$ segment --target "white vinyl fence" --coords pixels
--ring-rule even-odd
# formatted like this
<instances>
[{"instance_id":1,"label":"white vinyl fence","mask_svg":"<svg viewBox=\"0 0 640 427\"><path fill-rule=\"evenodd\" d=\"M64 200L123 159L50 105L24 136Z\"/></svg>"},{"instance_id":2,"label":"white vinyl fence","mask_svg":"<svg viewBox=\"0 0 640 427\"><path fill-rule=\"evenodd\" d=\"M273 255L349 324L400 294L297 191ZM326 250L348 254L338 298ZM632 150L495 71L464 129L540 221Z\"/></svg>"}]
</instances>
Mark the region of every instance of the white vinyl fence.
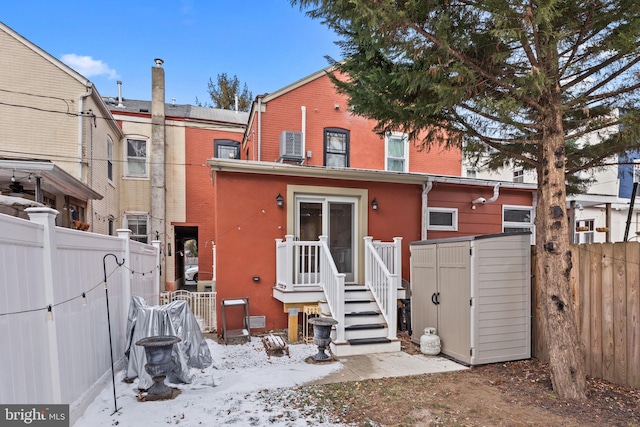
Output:
<instances>
[{"instance_id":1,"label":"white vinyl fence","mask_svg":"<svg viewBox=\"0 0 640 427\"><path fill-rule=\"evenodd\" d=\"M160 305L168 304L173 301L180 300L186 301L198 323L202 332L213 332L217 330L216 301L216 292L192 292L184 290L177 290L179 291L166 292L160 293Z\"/></svg>"},{"instance_id":2,"label":"white vinyl fence","mask_svg":"<svg viewBox=\"0 0 640 427\"><path fill-rule=\"evenodd\" d=\"M71 425L80 416L104 385L111 381L111 361L107 315L107 294L109 310L114 363L119 366L124 360L127 316L131 296L140 295L152 305L159 304L159 248L129 240L130 230L118 230L119 236L115 237L55 227L56 210L45 208L28 208L30 221L0 214L0 361L0 401L4 404L71 404Z\"/></svg>"}]
</instances>

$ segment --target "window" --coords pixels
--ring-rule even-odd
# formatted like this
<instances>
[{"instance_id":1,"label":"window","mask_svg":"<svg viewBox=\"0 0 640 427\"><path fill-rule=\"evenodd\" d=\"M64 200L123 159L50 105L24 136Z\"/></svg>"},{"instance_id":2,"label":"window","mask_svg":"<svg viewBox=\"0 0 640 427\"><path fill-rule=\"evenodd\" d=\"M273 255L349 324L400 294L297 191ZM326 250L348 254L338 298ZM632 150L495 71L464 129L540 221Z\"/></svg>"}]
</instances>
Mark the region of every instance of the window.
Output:
<instances>
[{"instance_id":1,"label":"window","mask_svg":"<svg viewBox=\"0 0 640 427\"><path fill-rule=\"evenodd\" d=\"M112 181L113 179L113 143L112 139L108 136L107 137L107 176L108 180Z\"/></svg>"},{"instance_id":2,"label":"window","mask_svg":"<svg viewBox=\"0 0 640 427\"><path fill-rule=\"evenodd\" d=\"M220 139L222 140L214 140L214 157L224 159L240 159L240 143L232 140Z\"/></svg>"},{"instance_id":3,"label":"window","mask_svg":"<svg viewBox=\"0 0 640 427\"><path fill-rule=\"evenodd\" d=\"M132 231L130 238L137 241L144 243L148 243L148 216L145 214L126 214L126 228Z\"/></svg>"},{"instance_id":4,"label":"window","mask_svg":"<svg viewBox=\"0 0 640 427\"><path fill-rule=\"evenodd\" d=\"M349 132L345 130L333 128L326 128L324 134L325 159L324 164L329 167L349 167Z\"/></svg>"},{"instance_id":5,"label":"window","mask_svg":"<svg viewBox=\"0 0 640 427\"><path fill-rule=\"evenodd\" d=\"M458 227L458 211L454 208L428 208L428 230L434 230L457 231Z\"/></svg>"},{"instance_id":6,"label":"window","mask_svg":"<svg viewBox=\"0 0 640 427\"><path fill-rule=\"evenodd\" d=\"M640 159L634 159L633 162L633 182L636 183L636 182L640 183Z\"/></svg>"},{"instance_id":7,"label":"window","mask_svg":"<svg viewBox=\"0 0 640 427\"><path fill-rule=\"evenodd\" d=\"M408 140L405 134L394 133L386 136L385 140L386 170L391 171L408 172Z\"/></svg>"},{"instance_id":8,"label":"window","mask_svg":"<svg viewBox=\"0 0 640 427\"><path fill-rule=\"evenodd\" d=\"M469 168L471 169L466 169L466 177L472 178L476 178L477 176L477 169L473 168Z\"/></svg>"},{"instance_id":9,"label":"window","mask_svg":"<svg viewBox=\"0 0 640 427\"><path fill-rule=\"evenodd\" d=\"M127 176L147 177L147 143L145 140L133 139L127 139Z\"/></svg>"},{"instance_id":10,"label":"window","mask_svg":"<svg viewBox=\"0 0 640 427\"><path fill-rule=\"evenodd\" d=\"M516 232L529 231L533 232L533 208L524 206L505 206L503 208L503 232L507 233L510 232Z\"/></svg>"},{"instance_id":11,"label":"window","mask_svg":"<svg viewBox=\"0 0 640 427\"><path fill-rule=\"evenodd\" d=\"M577 244L590 243L594 243L594 229L595 219L581 219L575 221L575 235L574 242Z\"/></svg>"},{"instance_id":12,"label":"window","mask_svg":"<svg viewBox=\"0 0 640 427\"><path fill-rule=\"evenodd\" d=\"M523 183L524 181L524 173L523 168L517 168L513 170L513 182L519 183Z\"/></svg>"}]
</instances>

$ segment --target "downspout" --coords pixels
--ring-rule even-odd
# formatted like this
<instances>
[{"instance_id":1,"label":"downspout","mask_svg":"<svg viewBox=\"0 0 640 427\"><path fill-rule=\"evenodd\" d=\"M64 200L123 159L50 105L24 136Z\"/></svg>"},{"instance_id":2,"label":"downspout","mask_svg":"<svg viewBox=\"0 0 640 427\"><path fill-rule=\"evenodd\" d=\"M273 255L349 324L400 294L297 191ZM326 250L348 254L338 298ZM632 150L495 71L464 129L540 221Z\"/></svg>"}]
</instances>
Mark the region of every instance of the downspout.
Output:
<instances>
[{"instance_id":1,"label":"downspout","mask_svg":"<svg viewBox=\"0 0 640 427\"><path fill-rule=\"evenodd\" d=\"M433 185L432 181L428 180L423 184L422 197L422 213L421 236L421 240L426 240L427 238L428 211L428 194L431 190Z\"/></svg>"},{"instance_id":2,"label":"downspout","mask_svg":"<svg viewBox=\"0 0 640 427\"><path fill-rule=\"evenodd\" d=\"M301 122L302 144L302 151L303 163L306 159L305 151L306 143L306 106L301 106Z\"/></svg>"},{"instance_id":3,"label":"downspout","mask_svg":"<svg viewBox=\"0 0 640 427\"><path fill-rule=\"evenodd\" d=\"M83 106L84 98L89 97L92 93L92 86L87 86L87 92L79 96L78 105L78 167L79 165L77 177L82 183L83 167L82 153L83 143Z\"/></svg>"},{"instance_id":4,"label":"downspout","mask_svg":"<svg viewBox=\"0 0 640 427\"><path fill-rule=\"evenodd\" d=\"M538 195L535 191L532 195L532 204L533 210L532 214L533 224L533 232L531 237L532 239L532 245L535 245L535 235L536 231L535 224L535 219L537 215L537 207Z\"/></svg>"},{"instance_id":5,"label":"downspout","mask_svg":"<svg viewBox=\"0 0 640 427\"><path fill-rule=\"evenodd\" d=\"M497 183L494 187L494 195L484 203L491 203L496 201L499 195L499 188L501 184L499 183Z\"/></svg>"},{"instance_id":6,"label":"downspout","mask_svg":"<svg viewBox=\"0 0 640 427\"><path fill-rule=\"evenodd\" d=\"M496 201L499 195L499 191L500 183L499 183L494 186L494 192L493 196L489 199L485 199L484 197L479 197L471 201L472 207L471 205L471 209L476 209L476 204L480 204L485 205L483 204L491 203Z\"/></svg>"},{"instance_id":7,"label":"downspout","mask_svg":"<svg viewBox=\"0 0 640 427\"><path fill-rule=\"evenodd\" d=\"M258 151L257 156L257 160L261 162L261 109L262 107L261 96L258 96L258 116L257 131L258 135L257 136L257 149Z\"/></svg>"}]
</instances>

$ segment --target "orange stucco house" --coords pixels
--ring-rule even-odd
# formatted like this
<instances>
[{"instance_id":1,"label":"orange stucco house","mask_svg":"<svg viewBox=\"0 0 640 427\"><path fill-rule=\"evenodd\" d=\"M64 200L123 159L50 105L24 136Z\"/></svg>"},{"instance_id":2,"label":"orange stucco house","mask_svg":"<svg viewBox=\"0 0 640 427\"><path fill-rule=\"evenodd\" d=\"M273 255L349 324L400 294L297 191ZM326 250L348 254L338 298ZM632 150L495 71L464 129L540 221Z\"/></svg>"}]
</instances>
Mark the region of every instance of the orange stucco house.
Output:
<instances>
[{"instance_id":1,"label":"orange stucco house","mask_svg":"<svg viewBox=\"0 0 640 427\"><path fill-rule=\"evenodd\" d=\"M211 171L213 236L216 246L216 286L218 305L248 301L250 320L234 307L227 307L225 319L218 309L218 325L242 334L289 328L289 340L297 340L299 324L315 311L326 313L338 321L334 331L332 350L338 355L400 350L396 334L397 299L406 297L409 278L409 243L415 240L496 233L532 228L535 187L527 184L461 178L461 151L433 148L429 151L420 151L402 135L379 136L372 131L374 122L351 114L345 97L337 94L327 75L332 70L323 70L272 94L258 96L250 111L248 125L240 146L240 159L217 157L206 161Z\"/></svg>"}]
</instances>

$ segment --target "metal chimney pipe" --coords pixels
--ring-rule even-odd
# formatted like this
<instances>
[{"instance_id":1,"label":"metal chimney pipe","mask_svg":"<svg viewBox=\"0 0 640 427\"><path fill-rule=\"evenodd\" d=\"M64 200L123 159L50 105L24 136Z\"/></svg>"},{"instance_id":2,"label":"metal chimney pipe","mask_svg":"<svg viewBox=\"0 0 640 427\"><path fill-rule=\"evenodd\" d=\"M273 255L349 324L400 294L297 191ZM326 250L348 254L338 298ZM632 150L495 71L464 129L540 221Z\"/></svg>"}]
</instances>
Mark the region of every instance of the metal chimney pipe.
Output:
<instances>
[{"instance_id":1,"label":"metal chimney pipe","mask_svg":"<svg viewBox=\"0 0 640 427\"><path fill-rule=\"evenodd\" d=\"M155 58L154 60L156 64L156 67L161 68L164 61L163 60L159 58Z\"/></svg>"},{"instance_id":2,"label":"metal chimney pipe","mask_svg":"<svg viewBox=\"0 0 640 427\"><path fill-rule=\"evenodd\" d=\"M117 107L120 108L124 108L124 106L122 102L122 81L118 80L117 82L118 88L118 103Z\"/></svg>"}]
</instances>

